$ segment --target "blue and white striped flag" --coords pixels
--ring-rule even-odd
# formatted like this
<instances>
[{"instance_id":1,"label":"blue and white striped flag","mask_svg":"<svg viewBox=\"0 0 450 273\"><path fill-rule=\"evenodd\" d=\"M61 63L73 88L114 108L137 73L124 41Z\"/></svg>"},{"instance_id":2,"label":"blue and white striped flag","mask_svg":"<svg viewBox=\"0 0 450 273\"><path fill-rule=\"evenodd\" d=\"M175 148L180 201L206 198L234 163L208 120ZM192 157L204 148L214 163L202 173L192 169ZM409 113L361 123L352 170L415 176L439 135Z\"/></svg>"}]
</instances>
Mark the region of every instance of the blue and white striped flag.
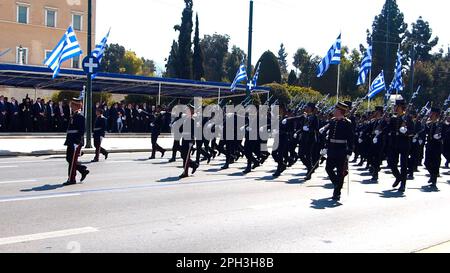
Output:
<instances>
[{"instance_id":1,"label":"blue and white striped flag","mask_svg":"<svg viewBox=\"0 0 450 273\"><path fill-rule=\"evenodd\" d=\"M246 69L244 64L242 63L239 68L239 69L231 86L231 92L234 92L237 86L237 84L243 81L247 82L248 78L247 79L247 74Z\"/></svg>"},{"instance_id":2,"label":"blue and white striped flag","mask_svg":"<svg viewBox=\"0 0 450 273\"><path fill-rule=\"evenodd\" d=\"M322 77L326 72L332 64L340 64L341 58L341 35L340 33L336 41L330 49L327 54L322 60L317 69L317 77Z\"/></svg>"},{"instance_id":3,"label":"blue and white striped flag","mask_svg":"<svg viewBox=\"0 0 450 273\"><path fill-rule=\"evenodd\" d=\"M253 91L257 86L257 82L259 77L260 69L260 63L259 63L255 74L254 75L254 76L250 84L249 83L249 87L250 91Z\"/></svg>"},{"instance_id":4,"label":"blue and white striped flag","mask_svg":"<svg viewBox=\"0 0 450 273\"><path fill-rule=\"evenodd\" d=\"M361 65L359 69L359 72L357 84L358 86L361 85L365 84L367 77L372 67L372 46L369 46L363 59Z\"/></svg>"},{"instance_id":5,"label":"blue and white striped flag","mask_svg":"<svg viewBox=\"0 0 450 273\"><path fill-rule=\"evenodd\" d=\"M391 84L390 89L391 92L395 90L399 92L403 91L403 87L402 70L402 57L400 51L401 50L398 50L397 55L397 59L395 67L394 76L394 77Z\"/></svg>"},{"instance_id":6,"label":"blue and white striped flag","mask_svg":"<svg viewBox=\"0 0 450 273\"><path fill-rule=\"evenodd\" d=\"M92 56L96 57L98 59L99 63L101 63L106 47L110 32L110 28L108 32L106 35L101 41L99 44L97 44L95 48L92 52ZM96 76L96 74L92 74L92 78L93 80Z\"/></svg>"},{"instance_id":7,"label":"blue and white striped flag","mask_svg":"<svg viewBox=\"0 0 450 273\"><path fill-rule=\"evenodd\" d=\"M368 95L368 98L371 99L374 97L379 93L385 90L386 90L384 75L383 71L381 71L380 75L374 80L370 88L370 91Z\"/></svg>"},{"instance_id":8,"label":"blue and white striped flag","mask_svg":"<svg viewBox=\"0 0 450 273\"><path fill-rule=\"evenodd\" d=\"M95 49L92 51L92 55L98 59L99 63L101 63L101 61L104 55L105 50L109 36L110 32L110 30L109 30L105 37L102 39L100 43L96 45Z\"/></svg>"},{"instance_id":9,"label":"blue and white striped flag","mask_svg":"<svg viewBox=\"0 0 450 273\"><path fill-rule=\"evenodd\" d=\"M48 66L49 68L53 70L53 78L56 78L59 73L60 69L62 63L74 57L81 55L82 51L77 39L74 31L71 25L69 27L60 41L51 53L49 57L45 60L44 64Z\"/></svg>"}]
</instances>

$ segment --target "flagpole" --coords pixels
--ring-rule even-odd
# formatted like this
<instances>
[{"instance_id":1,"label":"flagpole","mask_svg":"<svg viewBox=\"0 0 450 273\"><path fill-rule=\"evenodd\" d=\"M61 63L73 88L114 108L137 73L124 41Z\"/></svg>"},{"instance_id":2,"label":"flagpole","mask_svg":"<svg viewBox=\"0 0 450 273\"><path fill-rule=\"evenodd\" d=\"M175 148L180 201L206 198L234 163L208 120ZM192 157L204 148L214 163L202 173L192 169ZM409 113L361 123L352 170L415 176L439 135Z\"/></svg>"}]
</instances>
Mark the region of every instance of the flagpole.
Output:
<instances>
[{"instance_id":1,"label":"flagpole","mask_svg":"<svg viewBox=\"0 0 450 273\"><path fill-rule=\"evenodd\" d=\"M337 84L337 103L339 103L339 95L340 79L340 64L338 65Z\"/></svg>"},{"instance_id":2,"label":"flagpole","mask_svg":"<svg viewBox=\"0 0 450 273\"><path fill-rule=\"evenodd\" d=\"M369 94L370 92L371 82L372 74L372 70L370 70L369 73L369 79L368 84ZM370 108L371 100L368 96L368 111L370 111Z\"/></svg>"},{"instance_id":3,"label":"flagpole","mask_svg":"<svg viewBox=\"0 0 450 273\"><path fill-rule=\"evenodd\" d=\"M85 96L86 98L86 113L87 111L86 120L86 148L92 148L91 135L92 137L92 73L87 73L87 88ZM87 43L87 56L91 56L92 52L92 0L88 0L88 20Z\"/></svg>"},{"instance_id":4,"label":"flagpole","mask_svg":"<svg viewBox=\"0 0 450 273\"><path fill-rule=\"evenodd\" d=\"M252 53L252 42L253 22L253 4L254 4L253 0L250 0L249 20L249 28L248 39L248 43L247 70L247 75L251 75L251 71ZM246 98L249 98L251 94L251 91L247 85L246 90Z\"/></svg>"}]
</instances>

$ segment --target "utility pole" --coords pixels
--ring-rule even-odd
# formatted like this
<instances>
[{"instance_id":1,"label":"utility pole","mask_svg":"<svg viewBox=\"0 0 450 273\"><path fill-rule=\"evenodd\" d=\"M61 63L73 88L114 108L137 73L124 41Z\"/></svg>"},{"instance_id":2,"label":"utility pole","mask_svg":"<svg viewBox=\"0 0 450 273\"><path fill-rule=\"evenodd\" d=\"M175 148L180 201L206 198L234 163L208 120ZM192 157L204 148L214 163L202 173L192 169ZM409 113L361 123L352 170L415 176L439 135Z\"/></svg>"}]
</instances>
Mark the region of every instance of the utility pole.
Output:
<instances>
[{"instance_id":1,"label":"utility pole","mask_svg":"<svg viewBox=\"0 0 450 273\"><path fill-rule=\"evenodd\" d=\"M92 143L91 139L92 133L92 73L87 73L87 80L86 101L86 114L87 112L86 119L86 148L92 148ZM87 43L87 56L91 56L92 52L92 0L88 0L88 20Z\"/></svg>"},{"instance_id":2,"label":"utility pole","mask_svg":"<svg viewBox=\"0 0 450 273\"><path fill-rule=\"evenodd\" d=\"M252 64L252 43L253 23L253 0L250 0L250 5L249 24L249 28L248 47L248 55L247 70L247 74L250 80L251 80L252 70L251 68ZM250 93L251 91L249 86L247 84L246 91L246 96L247 100L249 98L251 94Z\"/></svg>"}]
</instances>

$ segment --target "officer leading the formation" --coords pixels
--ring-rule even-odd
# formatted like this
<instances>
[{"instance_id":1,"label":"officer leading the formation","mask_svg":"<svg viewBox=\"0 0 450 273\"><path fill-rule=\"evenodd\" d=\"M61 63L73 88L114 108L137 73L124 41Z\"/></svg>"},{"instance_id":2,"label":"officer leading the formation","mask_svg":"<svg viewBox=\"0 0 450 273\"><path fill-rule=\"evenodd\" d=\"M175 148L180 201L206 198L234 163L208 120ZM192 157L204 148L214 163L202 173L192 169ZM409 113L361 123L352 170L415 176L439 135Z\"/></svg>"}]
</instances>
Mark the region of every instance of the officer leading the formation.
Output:
<instances>
[{"instance_id":1,"label":"officer leading the formation","mask_svg":"<svg viewBox=\"0 0 450 273\"><path fill-rule=\"evenodd\" d=\"M77 170L81 175L80 182L83 182L89 173L86 166L79 163L78 160L81 150L84 145L85 123L85 117L81 114L81 110L83 105L82 100L78 98L76 100L75 98L71 100L70 106L72 113L68 127L65 144L63 144L67 146L66 156L66 160L69 164L68 169L68 178L67 182L62 185L67 186L77 184L76 179Z\"/></svg>"},{"instance_id":2,"label":"officer leading the formation","mask_svg":"<svg viewBox=\"0 0 450 273\"><path fill-rule=\"evenodd\" d=\"M334 191L332 199L335 201L339 201L341 197L341 191L343 187L345 177L348 175L348 162L353 150L353 142L354 136L352 123L349 119L345 118L345 114L349 111L349 106L341 102L340 102L335 106L334 116L331 120L325 131L328 131L328 135L325 148L321 153L323 155L327 154L326 171L334 186Z\"/></svg>"}]
</instances>

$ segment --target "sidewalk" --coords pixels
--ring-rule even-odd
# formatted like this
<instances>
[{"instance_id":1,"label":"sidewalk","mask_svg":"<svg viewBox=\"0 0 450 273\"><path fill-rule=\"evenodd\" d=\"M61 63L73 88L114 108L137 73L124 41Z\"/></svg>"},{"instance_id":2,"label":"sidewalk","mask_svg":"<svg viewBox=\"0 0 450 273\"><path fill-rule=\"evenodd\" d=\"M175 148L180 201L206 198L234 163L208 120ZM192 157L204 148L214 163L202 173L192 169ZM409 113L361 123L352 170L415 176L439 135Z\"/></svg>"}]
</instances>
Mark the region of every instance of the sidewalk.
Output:
<instances>
[{"instance_id":1,"label":"sidewalk","mask_svg":"<svg viewBox=\"0 0 450 273\"><path fill-rule=\"evenodd\" d=\"M65 136L60 135L44 136L0 136L0 156L32 156L55 155L65 154L66 150L66 146L64 146ZM119 136L111 135L105 138L101 146L112 153L150 152L151 152L151 144L150 135L145 136L141 135L137 136L129 135L123 135ZM158 144L166 149L171 150L173 142L173 138L169 136L165 135L158 138ZM84 148L83 152L87 154L91 154L95 153L95 149L88 149Z\"/></svg>"}]
</instances>

